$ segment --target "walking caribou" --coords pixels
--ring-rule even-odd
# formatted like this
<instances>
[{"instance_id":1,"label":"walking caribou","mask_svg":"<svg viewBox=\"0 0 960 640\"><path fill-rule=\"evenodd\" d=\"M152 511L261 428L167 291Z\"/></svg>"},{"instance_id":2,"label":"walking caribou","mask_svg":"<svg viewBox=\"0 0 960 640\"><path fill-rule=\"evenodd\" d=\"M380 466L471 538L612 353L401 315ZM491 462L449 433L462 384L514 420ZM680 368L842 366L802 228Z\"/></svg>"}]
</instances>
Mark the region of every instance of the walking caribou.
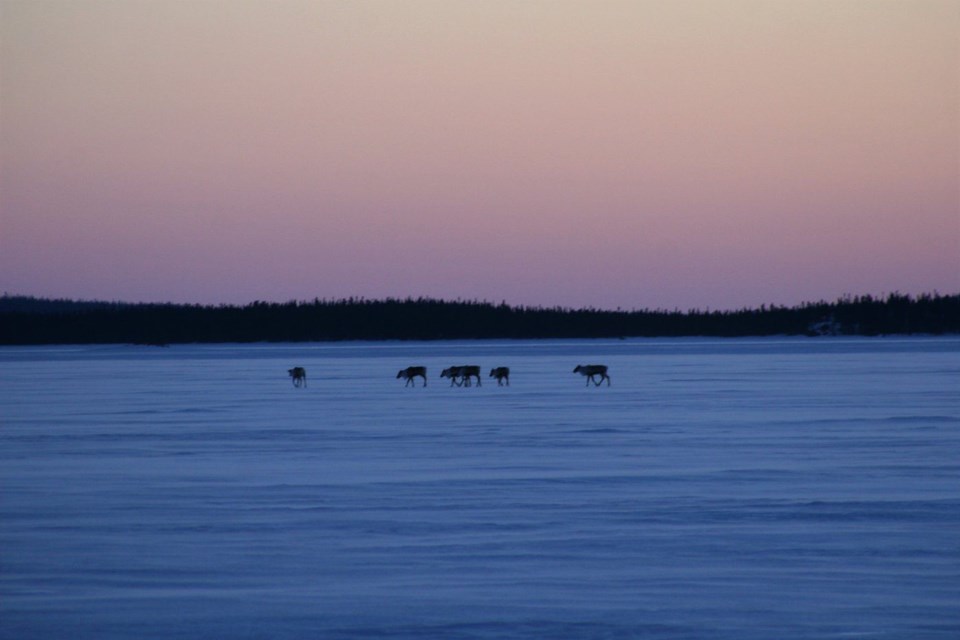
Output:
<instances>
[{"instance_id":1,"label":"walking caribou","mask_svg":"<svg viewBox=\"0 0 960 640\"><path fill-rule=\"evenodd\" d=\"M610 385L610 378L607 373L608 367L605 365L579 365L572 371L575 373L579 373L587 378L586 386L589 386L590 382L594 382L595 386L600 386L601 383L605 378L609 387ZM594 381L594 376L599 376L598 380Z\"/></svg>"},{"instance_id":2,"label":"walking caribou","mask_svg":"<svg viewBox=\"0 0 960 640\"><path fill-rule=\"evenodd\" d=\"M471 378L476 377L478 386L482 386L480 374L480 367L477 365L465 365L461 366L454 366L444 369L441 374L441 378L451 378L451 387L455 384L458 386L471 386Z\"/></svg>"},{"instance_id":3,"label":"walking caribou","mask_svg":"<svg viewBox=\"0 0 960 640\"><path fill-rule=\"evenodd\" d=\"M404 378L406 381L405 387L411 385L415 386L415 377L423 377L424 388L427 384L426 366L411 366L399 371L396 377L398 378Z\"/></svg>"},{"instance_id":4,"label":"walking caribou","mask_svg":"<svg viewBox=\"0 0 960 640\"><path fill-rule=\"evenodd\" d=\"M506 385L509 386L509 379L510 371L509 367L495 367L490 372L489 377L495 377L498 383L498 386L502 386L505 379Z\"/></svg>"},{"instance_id":5,"label":"walking caribou","mask_svg":"<svg viewBox=\"0 0 960 640\"><path fill-rule=\"evenodd\" d=\"M306 387L306 372L304 367L295 367L288 370L288 374L292 379L293 386L298 388L302 386Z\"/></svg>"}]
</instances>

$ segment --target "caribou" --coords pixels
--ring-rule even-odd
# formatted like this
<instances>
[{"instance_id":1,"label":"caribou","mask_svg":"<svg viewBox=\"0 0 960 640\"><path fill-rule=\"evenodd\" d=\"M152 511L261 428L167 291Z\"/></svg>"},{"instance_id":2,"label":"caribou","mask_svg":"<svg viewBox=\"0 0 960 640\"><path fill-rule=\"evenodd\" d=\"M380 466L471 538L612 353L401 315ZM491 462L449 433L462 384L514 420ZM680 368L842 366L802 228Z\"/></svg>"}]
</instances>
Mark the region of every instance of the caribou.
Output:
<instances>
[{"instance_id":1,"label":"caribou","mask_svg":"<svg viewBox=\"0 0 960 640\"><path fill-rule=\"evenodd\" d=\"M440 375L440 378L450 378L452 387L456 382L456 380L459 375L459 367L450 367L443 369Z\"/></svg>"},{"instance_id":2,"label":"caribou","mask_svg":"<svg viewBox=\"0 0 960 640\"><path fill-rule=\"evenodd\" d=\"M505 379L506 385L509 386L509 379L510 371L509 367L495 367L490 372L489 377L493 377L497 379L498 386L502 386Z\"/></svg>"},{"instance_id":3,"label":"caribou","mask_svg":"<svg viewBox=\"0 0 960 640\"><path fill-rule=\"evenodd\" d=\"M607 373L608 367L605 365L579 365L572 371L575 373L579 373L585 377L587 381L585 386L589 386L590 382L594 382L595 386L599 386L605 378L609 387L610 385L610 378ZM594 376L599 376L599 380L594 381Z\"/></svg>"},{"instance_id":4,"label":"caribou","mask_svg":"<svg viewBox=\"0 0 960 640\"><path fill-rule=\"evenodd\" d=\"M482 385L480 374L480 367L477 365L465 365L461 366L454 366L444 369L441 374L440 378L450 378L452 387L455 383L458 386L471 386L471 378L476 377L478 387Z\"/></svg>"},{"instance_id":5,"label":"caribou","mask_svg":"<svg viewBox=\"0 0 960 640\"><path fill-rule=\"evenodd\" d=\"M288 370L288 374L292 379L293 386L298 388L302 386L306 388L306 372L304 367L295 367Z\"/></svg>"},{"instance_id":6,"label":"caribou","mask_svg":"<svg viewBox=\"0 0 960 640\"><path fill-rule=\"evenodd\" d=\"M423 386L427 386L427 378L426 367L422 366L411 366L399 371L396 377L398 378L404 378L406 381L405 387L411 385L415 386L415 377L423 377Z\"/></svg>"}]
</instances>

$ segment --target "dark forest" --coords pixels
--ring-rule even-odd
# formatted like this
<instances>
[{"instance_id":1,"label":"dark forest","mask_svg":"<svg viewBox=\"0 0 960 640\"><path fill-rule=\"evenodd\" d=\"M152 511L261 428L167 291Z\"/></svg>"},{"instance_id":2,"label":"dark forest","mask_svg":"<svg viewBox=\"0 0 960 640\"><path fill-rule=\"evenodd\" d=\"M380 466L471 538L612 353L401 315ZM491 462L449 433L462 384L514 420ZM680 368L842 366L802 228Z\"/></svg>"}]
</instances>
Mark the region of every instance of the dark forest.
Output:
<instances>
[{"instance_id":1,"label":"dark forest","mask_svg":"<svg viewBox=\"0 0 960 640\"><path fill-rule=\"evenodd\" d=\"M693 336L838 335L932 334L960 333L960 295L923 294L917 297L895 293L884 297L860 296L804 304L794 307L772 306L731 311L689 310L615 310L526 307L477 301L446 301L428 298L371 300L357 299L298 301L279 303L257 301L244 306L101 302L58 300L6 295L0 298L0 345L119 343L152 344L281 341L400 340L659 337Z\"/></svg>"}]
</instances>

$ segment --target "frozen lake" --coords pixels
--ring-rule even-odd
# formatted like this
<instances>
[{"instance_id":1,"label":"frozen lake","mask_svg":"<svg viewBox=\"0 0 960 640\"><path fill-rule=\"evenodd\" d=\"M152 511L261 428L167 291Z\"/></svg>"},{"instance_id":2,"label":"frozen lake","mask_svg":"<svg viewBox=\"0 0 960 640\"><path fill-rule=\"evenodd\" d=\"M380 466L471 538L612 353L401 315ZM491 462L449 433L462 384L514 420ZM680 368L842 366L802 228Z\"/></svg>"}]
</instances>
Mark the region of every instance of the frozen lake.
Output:
<instances>
[{"instance_id":1,"label":"frozen lake","mask_svg":"<svg viewBox=\"0 0 960 640\"><path fill-rule=\"evenodd\" d=\"M672 340L201 345L162 347L108 346L0 348L0 639L226 638L810 638L957 639L960 626L960 337L941 338ZM451 388L439 371L454 363L512 367L512 386ZM586 388L575 364L609 364L612 386ZM395 373L408 365L428 366L429 386L406 389ZM294 389L285 371L298 364L308 370L308 388Z\"/></svg>"}]
</instances>

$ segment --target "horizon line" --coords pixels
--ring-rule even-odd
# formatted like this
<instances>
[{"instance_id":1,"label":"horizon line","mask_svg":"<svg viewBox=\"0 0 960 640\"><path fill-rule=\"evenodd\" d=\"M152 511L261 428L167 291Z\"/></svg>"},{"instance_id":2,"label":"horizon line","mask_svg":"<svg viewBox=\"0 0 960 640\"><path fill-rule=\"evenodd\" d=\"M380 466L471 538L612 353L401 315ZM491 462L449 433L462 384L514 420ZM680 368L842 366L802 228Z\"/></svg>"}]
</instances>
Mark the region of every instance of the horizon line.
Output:
<instances>
[{"instance_id":1,"label":"horizon line","mask_svg":"<svg viewBox=\"0 0 960 640\"><path fill-rule=\"evenodd\" d=\"M701 313L749 312L779 309L801 309L808 306L825 305L835 305L859 301L886 302L899 298L914 301L925 299L949 298L960 296L960 291L944 294L935 289L916 294L893 291L876 294L867 293L859 294L844 293L832 301L824 298L817 300L807 300L793 304L762 303L758 305L723 308L699 307L649 308L626 307L607 308L590 306L538 305L508 303L504 300L497 302L485 299L467 299L460 297L453 299L429 296L388 296L373 298L362 296L353 296L330 298L316 296L310 299L266 300L254 300L244 303L232 303L116 300L38 296L29 294L3 292L0 299L23 299L41 302L129 306L171 306L213 308L230 308L243 309L260 304L269 305L301 305L349 303L361 304L426 302L430 303L484 305L494 307L505 306L510 309L553 310L569 312L630 313L665 313L678 314Z\"/></svg>"}]
</instances>

